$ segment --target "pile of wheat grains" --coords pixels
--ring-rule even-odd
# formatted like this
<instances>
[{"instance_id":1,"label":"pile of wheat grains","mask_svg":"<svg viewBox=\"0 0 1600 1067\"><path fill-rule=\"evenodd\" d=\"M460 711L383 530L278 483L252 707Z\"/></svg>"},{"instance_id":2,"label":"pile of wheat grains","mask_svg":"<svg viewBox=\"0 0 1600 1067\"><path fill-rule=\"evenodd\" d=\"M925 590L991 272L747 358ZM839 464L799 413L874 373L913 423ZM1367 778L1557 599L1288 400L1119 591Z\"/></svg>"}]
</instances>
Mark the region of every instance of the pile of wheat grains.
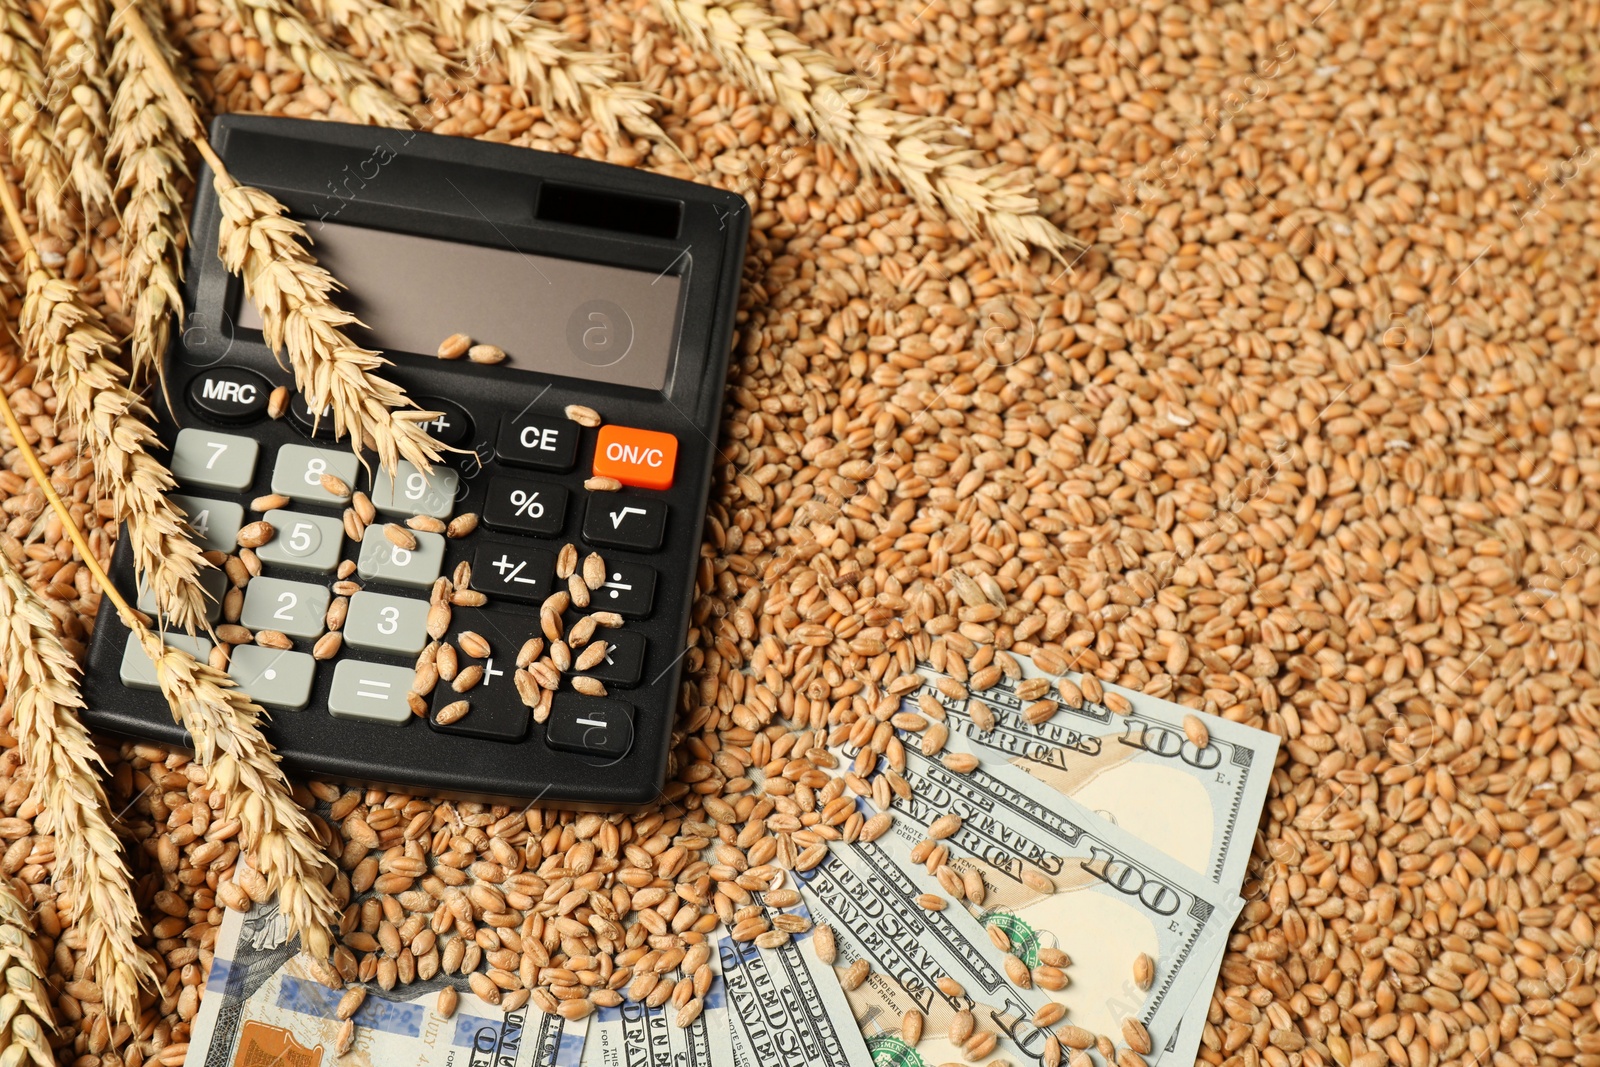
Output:
<instances>
[{"instance_id":1,"label":"pile of wheat grains","mask_svg":"<svg viewBox=\"0 0 1600 1067\"><path fill-rule=\"evenodd\" d=\"M883 691L928 653L976 675L1018 651L1276 732L1286 740L1201 1054L1207 1064L1600 1065L1595 933L1600 767L1600 538L1600 377L1595 367L1600 222L1593 109L1600 4L1253 4L863 0L776 5L800 34L909 107L954 115L992 161L1024 167L1057 222L1093 245L1068 271L1041 260L1013 268L793 129L669 34L649 4L543 1L531 10L631 62L687 158L608 144L596 130L515 101L496 77L428 87L445 109L438 130L643 165L750 193L755 215L718 472L703 551L686 710L667 804L636 818L541 813L306 784L351 907L339 967L382 984L484 960L478 987L604 1003L623 985L645 993L717 919L738 919L771 870L819 859L848 779L836 742L893 710ZM109 1029L60 922L71 887L50 885L53 839L35 832L13 740L4 736L3 873L33 888L61 1019L61 1064L179 1063L223 907L261 891L236 865L235 835L185 759L148 746L104 744L164 982L138 1035ZM203 0L167 2L216 109L341 118L340 108ZM98 599L11 450L0 473L3 544L81 643ZM47 416L55 404L7 354L0 378L78 500L90 480ZM45 250L119 321L115 241L107 230L87 247ZM583 915L610 908L641 931L630 953L585 958ZM420 80L371 54L364 60L411 100Z\"/></svg>"}]
</instances>

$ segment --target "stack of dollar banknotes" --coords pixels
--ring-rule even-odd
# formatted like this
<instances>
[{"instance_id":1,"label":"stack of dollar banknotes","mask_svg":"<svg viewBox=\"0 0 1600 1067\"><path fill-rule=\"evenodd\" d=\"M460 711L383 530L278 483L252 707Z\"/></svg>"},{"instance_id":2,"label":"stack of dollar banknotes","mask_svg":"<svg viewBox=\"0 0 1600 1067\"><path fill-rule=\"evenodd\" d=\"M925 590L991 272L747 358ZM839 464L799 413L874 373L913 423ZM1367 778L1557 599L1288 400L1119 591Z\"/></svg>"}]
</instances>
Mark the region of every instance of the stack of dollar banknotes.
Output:
<instances>
[{"instance_id":1,"label":"stack of dollar banknotes","mask_svg":"<svg viewBox=\"0 0 1600 1067\"><path fill-rule=\"evenodd\" d=\"M907 705L939 701L951 733L944 755L924 758L915 735L906 734L908 800L895 799L893 829L868 843L835 844L826 861L789 881L800 900L784 910L810 919L809 929L775 950L717 934L710 962L717 975L699 1017L686 1029L673 1025L673 1010L628 1002L573 1022L528 1005L508 1013L473 996L461 978L441 976L387 993L374 987L354 1016L360 1039L340 1057L339 993L313 981L271 904L226 916L190 1045L187 1067L363 1065L415 1067L763 1067L1068 1063L1078 1045L1097 1067L1126 1066L1131 1049L1148 1065L1187 1067L1194 1063L1239 896L1279 742L1275 736L1208 715L1201 730L1191 711L1171 703L1107 686L1121 713L1088 700L1033 726L1024 717L1028 679L1047 677L1023 660L1024 678L966 698L932 670ZM930 838L938 838L955 872L984 879L980 902L952 899L925 862ZM457 1009L448 1019L437 1012L440 987L453 980L461 988ZM956 774L941 761L950 752L977 757L976 770ZM1028 968L1064 972L1048 983L1017 974L1018 960ZM943 894L950 906L929 909L929 893Z\"/></svg>"}]
</instances>

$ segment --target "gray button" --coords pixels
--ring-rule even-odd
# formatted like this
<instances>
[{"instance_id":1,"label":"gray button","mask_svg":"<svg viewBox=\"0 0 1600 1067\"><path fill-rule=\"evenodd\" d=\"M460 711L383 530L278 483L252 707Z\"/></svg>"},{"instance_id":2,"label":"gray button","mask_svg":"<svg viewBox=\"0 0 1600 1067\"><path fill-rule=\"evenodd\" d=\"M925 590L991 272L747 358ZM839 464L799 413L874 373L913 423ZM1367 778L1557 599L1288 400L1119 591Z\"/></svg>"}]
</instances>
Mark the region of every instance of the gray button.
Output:
<instances>
[{"instance_id":1,"label":"gray button","mask_svg":"<svg viewBox=\"0 0 1600 1067\"><path fill-rule=\"evenodd\" d=\"M302 708L309 702L316 662L306 653L271 649L252 645L240 645L231 651L228 673L256 703L267 706L291 709Z\"/></svg>"},{"instance_id":2,"label":"gray button","mask_svg":"<svg viewBox=\"0 0 1600 1067\"><path fill-rule=\"evenodd\" d=\"M168 499L183 510L202 550L216 550L229 553L235 550L237 534L244 521L244 508L236 503L179 494L169 494Z\"/></svg>"},{"instance_id":3,"label":"gray button","mask_svg":"<svg viewBox=\"0 0 1600 1067\"><path fill-rule=\"evenodd\" d=\"M159 690L154 664L145 654L136 636L129 633L120 667L120 677L124 686L137 689ZM166 645L187 651L198 661L207 662L213 643L206 638L173 632L163 635Z\"/></svg>"},{"instance_id":4,"label":"gray button","mask_svg":"<svg viewBox=\"0 0 1600 1067\"><path fill-rule=\"evenodd\" d=\"M368 526L362 542L357 573L364 580L375 580L422 588L428 588L440 574L446 541L442 535L423 532L414 533L419 546L414 550L407 550L395 545L385 536L381 524Z\"/></svg>"},{"instance_id":5,"label":"gray button","mask_svg":"<svg viewBox=\"0 0 1600 1067\"><path fill-rule=\"evenodd\" d=\"M407 702L407 694L414 679L414 671L410 668L343 659L336 664L327 704L329 713L336 717L361 720L401 726L413 717Z\"/></svg>"},{"instance_id":6,"label":"gray button","mask_svg":"<svg viewBox=\"0 0 1600 1067\"><path fill-rule=\"evenodd\" d=\"M220 618L222 599L226 591L227 579L225 573L218 568L206 568L200 572L200 583L206 594L205 617L207 622L214 623ZM159 611L154 593L150 590L141 575L138 586L137 606L141 611L154 615Z\"/></svg>"},{"instance_id":7,"label":"gray button","mask_svg":"<svg viewBox=\"0 0 1600 1067\"><path fill-rule=\"evenodd\" d=\"M460 479L456 471L437 463L426 475L410 462L401 460L393 477L381 469L374 471L372 501L381 512L408 516L421 514L443 519L451 516Z\"/></svg>"},{"instance_id":8,"label":"gray button","mask_svg":"<svg viewBox=\"0 0 1600 1067\"><path fill-rule=\"evenodd\" d=\"M245 490L252 482L259 449L257 441L251 438L195 428L186 428L179 432L172 454L171 473L180 484L235 490Z\"/></svg>"},{"instance_id":9,"label":"gray button","mask_svg":"<svg viewBox=\"0 0 1600 1067\"><path fill-rule=\"evenodd\" d=\"M347 501L330 493L321 486L322 474L332 474L344 481L347 486L354 487L359 469L358 459L349 451L316 448L310 446L290 444L282 446L277 453L272 475L272 490L302 502L342 507Z\"/></svg>"},{"instance_id":10,"label":"gray button","mask_svg":"<svg viewBox=\"0 0 1600 1067\"><path fill-rule=\"evenodd\" d=\"M277 630L291 637L312 638L320 636L324 628L324 618L330 602L330 590L325 586L264 577L253 577L246 585L240 623L250 630Z\"/></svg>"},{"instance_id":11,"label":"gray button","mask_svg":"<svg viewBox=\"0 0 1600 1067\"><path fill-rule=\"evenodd\" d=\"M273 510L266 513L265 518L275 529L273 539L255 550L262 561L296 568L329 572L333 570L339 561L344 533L343 522L337 518L283 510Z\"/></svg>"},{"instance_id":12,"label":"gray button","mask_svg":"<svg viewBox=\"0 0 1600 1067\"><path fill-rule=\"evenodd\" d=\"M344 632L345 643L351 647L402 655L419 653L426 643L427 601L360 590L351 597Z\"/></svg>"}]
</instances>

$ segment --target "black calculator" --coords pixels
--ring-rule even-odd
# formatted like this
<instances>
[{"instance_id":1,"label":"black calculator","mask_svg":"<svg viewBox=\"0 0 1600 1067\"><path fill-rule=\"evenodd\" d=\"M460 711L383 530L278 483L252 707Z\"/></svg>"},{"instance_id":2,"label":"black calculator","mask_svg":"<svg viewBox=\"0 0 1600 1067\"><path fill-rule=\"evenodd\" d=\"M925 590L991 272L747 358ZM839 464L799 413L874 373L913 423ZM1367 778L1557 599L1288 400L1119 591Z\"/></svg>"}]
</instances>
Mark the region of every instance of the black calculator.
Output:
<instances>
[{"instance_id":1,"label":"black calculator","mask_svg":"<svg viewBox=\"0 0 1600 1067\"><path fill-rule=\"evenodd\" d=\"M455 450L429 472L404 463L393 477L334 437L327 413L311 411L263 340L260 317L217 257L219 207L205 171L193 215L184 329L166 358L166 397L156 414L179 499L203 548L233 556L234 567L209 574L213 628L240 640L217 653L212 635L168 631L166 640L219 663L271 715L263 730L291 772L441 796L605 810L634 810L656 801L665 782L750 214L742 197L677 179L527 149L417 132L258 116L218 117L211 140L237 180L270 191L308 228L316 257L349 290L339 298L366 326L352 335L393 361L383 372L429 413L431 435ZM101 611L88 649L84 718L95 729L192 748L156 686L153 669L114 612ZM536 714L517 686L518 658L550 615L605 647L572 648L552 695ZM423 696L416 668L440 624L428 616L439 578L458 578L465 562L471 575L431 656L448 647L453 669ZM113 580L148 613L155 606L135 583L126 537L114 552ZM272 528L241 576L240 530Z\"/></svg>"}]
</instances>

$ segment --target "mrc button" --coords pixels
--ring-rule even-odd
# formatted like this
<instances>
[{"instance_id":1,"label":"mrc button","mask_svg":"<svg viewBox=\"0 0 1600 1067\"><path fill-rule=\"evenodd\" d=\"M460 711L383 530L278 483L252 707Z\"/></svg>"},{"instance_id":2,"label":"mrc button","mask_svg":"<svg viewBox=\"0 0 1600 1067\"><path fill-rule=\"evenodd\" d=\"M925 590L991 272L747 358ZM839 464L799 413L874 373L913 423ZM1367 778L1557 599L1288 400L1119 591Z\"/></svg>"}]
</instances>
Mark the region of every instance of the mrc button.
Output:
<instances>
[{"instance_id":1,"label":"mrc button","mask_svg":"<svg viewBox=\"0 0 1600 1067\"><path fill-rule=\"evenodd\" d=\"M221 366L209 368L197 375L190 383L188 393L191 406L201 415L213 421L225 423L247 422L258 418L265 413L272 387L263 376L242 367Z\"/></svg>"},{"instance_id":2,"label":"mrc button","mask_svg":"<svg viewBox=\"0 0 1600 1067\"><path fill-rule=\"evenodd\" d=\"M594 455L593 473L597 476L611 477L625 485L646 489L663 490L670 488L672 484L678 441L672 434L611 425L600 428Z\"/></svg>"}]
</instances>

